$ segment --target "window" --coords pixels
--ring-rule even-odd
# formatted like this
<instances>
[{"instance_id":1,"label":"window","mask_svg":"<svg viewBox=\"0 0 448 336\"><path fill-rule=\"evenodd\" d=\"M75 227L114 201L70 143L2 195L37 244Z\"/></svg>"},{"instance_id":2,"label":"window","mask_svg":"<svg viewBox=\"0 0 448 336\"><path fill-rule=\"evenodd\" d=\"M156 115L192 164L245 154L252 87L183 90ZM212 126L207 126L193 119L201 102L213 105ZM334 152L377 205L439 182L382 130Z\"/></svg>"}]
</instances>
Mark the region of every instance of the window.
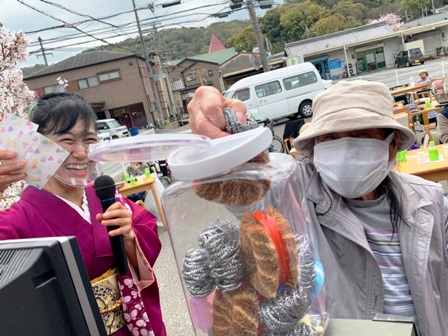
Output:
<instances>
[{"instance_id":1,"label":"window","mask_svg":"<svg viewBox=\"0 0 448 336\"><path fill-rule=\"evenodd\" d=\"M244 89L241 90L237 91L236 91L232 98L235 99L237 99L243 101L248 100L250 97L250 92L248 88Z\"/></svg>"},{"instance_id":2,"label":"window","mask_svg":"<svg viewBox=\"0 0 448 336\"><path fill-rule=\"evenodd\" d=\"M279 82L277 81L273 81L275 82L271 82L255 86L255 89L257 97L260 98L271 95L279 93L283 90L282 89Z\"/></svg>"},{"instance_id":3,"label":"window","mask_svg":"<svg viewBox=\"0 0 448 336\"><path fill-rule=\"evenodd\" d=\"M188 82L196 80L196 78L195 74L190 74L186 76L186 82Z\"/></svg>"},{"instance_id":4,"label":"window","mask_svg":"<svg viewBox=\"0 0 448 336\"><path fill-rule=\"evenodd\" d=\"M208 70L208 77L213 77L213 70Z\"/></svg>"},{"instance_id":5,"label":"window","mask_svg":"<svg viewBox=\"0 0 448 336\"><path fill-rule=\"evenodd\" d=\"M97 129L100 130L107 130L109 129L106 123L104 122L97 121L96 126L97 124Z\"/></svg>"},{"instance_id":6,"label":"window","mask_svg":"<svg viewBox=\"0 0 448 336\"><path fill-rule=\"evenodd\" d=\"M286 90L290 90L312 84L317 83L318 79L314 71L310 71L310 72L305 73L290 77L283 79L283 83Z\"/></svg>"},{"instance_id":7,"label":"window","mask_svg":"<svg viewBox=\"0 0 448 336\"><path fill-rule=\"evenodd\" d=\"M65 92L65 87L62 85L57 84L57 85L48 86L44 88L45 94L55 93L64 92Z\"/></svg>"},{"instance_id":8,"label":"window","mask_svg":"<svg viewBox=\"0 0 448 336\"><path fill-rule=\"evenodd\" d=\"M111 72L99 74L99 81L101 82L117 79L121 78L120 77L120 75L118 71L111 71Z\"/></svg>"},{"instance_id":9,"label":"window","mask_svg":"<svg viewBox=\"0 0 448 336\"><path fill-rule=\"evenodd\" d=\"M91 77L83 79L78 80L78 85L80 89L85 89L91 87L97 86L99 85L97 77L95 76L96 77Z\"/></svg>"}]
</instances>

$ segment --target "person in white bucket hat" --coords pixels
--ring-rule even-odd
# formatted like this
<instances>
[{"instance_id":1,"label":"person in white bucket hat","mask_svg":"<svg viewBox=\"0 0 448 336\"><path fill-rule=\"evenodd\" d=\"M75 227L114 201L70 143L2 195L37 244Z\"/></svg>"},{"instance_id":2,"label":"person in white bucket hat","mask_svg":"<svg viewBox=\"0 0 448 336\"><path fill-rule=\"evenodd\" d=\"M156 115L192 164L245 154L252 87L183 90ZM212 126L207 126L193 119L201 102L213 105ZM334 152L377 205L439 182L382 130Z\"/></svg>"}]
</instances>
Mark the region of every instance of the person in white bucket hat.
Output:
<instances>
[{"instance_id":1,"label":"person in white bucket hat","mask_svg":"<svg viewBox=\"0 0 448 336\"><path fill-rule=\"evenodd\" d=\"M426 69L422 69L418 72L419 78L416 83L417 84L431 84L432 77L431 79L431 77Z\"/></svg>"},{"instance_id":2,"label":"person in white bucket hat","mask_svg":"<svg viewBox=\"0 0 448 336\"><path fill-rule=\"evenodd\" d=\"M406 316L413 319L419 335L426 336L448 335L448 263L446 249L446 202L441 185L414 176L392 171L397 152L408 148L415 142L415 135L411 130L396 122L393 116L392 98L386 86L382 82L358 81L342 81L318 95L313 102L313 117L310 127L299 135L294 142L295 148L311 158L309 163L297 162L295 179L292 186L302 207L308 213L306 225L314 225L319 253L324 267L329 315L334 318L357 319L373 319L377 313ZM246 120L246 108L243 102L224 98L216 88L205 86L198 88L188 107L192 132L215 138L228 135L229 119L223 112L225 108L234 110L236 118L243 125ZM281 208L282 204L275 204L275 196L267 201Z\"/></svg>"}]
</instances>

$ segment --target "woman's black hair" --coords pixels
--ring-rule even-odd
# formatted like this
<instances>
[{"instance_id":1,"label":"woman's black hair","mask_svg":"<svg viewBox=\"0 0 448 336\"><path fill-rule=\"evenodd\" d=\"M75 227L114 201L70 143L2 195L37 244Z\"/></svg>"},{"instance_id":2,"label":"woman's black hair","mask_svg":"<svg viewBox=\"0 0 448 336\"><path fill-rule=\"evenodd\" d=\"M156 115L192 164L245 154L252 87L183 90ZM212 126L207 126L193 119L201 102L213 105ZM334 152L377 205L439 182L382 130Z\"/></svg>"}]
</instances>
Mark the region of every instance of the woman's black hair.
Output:
<instances>
[{"instance_id":1,"label":"woman's black hair","mask_svg":"<svg viewBox=\"0 0 448 336\"><path fill-rule=\"evenodd\" d=\"M30 108L30 120L38 125L39 125L37 132L45 135L50 133L57 134L64 134L74 127L78 120L84 121L85 129L85 134L87 134L92 123L94 124L97 119L96 115L89 103L80 96L72 93L51 93L43 96Z\"/></svg>"},{"instance_id":2,"label":"woman's black hair","mask_svg":"<svg viewBox=\"0 0 448 336\"><path fill-rule=\"evenodd\" d=\"M393 233L398 232L398 225L401 220L405 222L403 215L403 201L401 197L401 191L400 184L390 176L392 175L388 173L388 175L382 182L378 187L387 192L387 196L390 206L390 210L389 214L392 225ZM386 136L397 130L391 129L385 129ZM393 139L391 145L399 145L394 143L395 139Z\"/></svg>"},{"instance_id":3,"label":"woman's black hair","mask_svg":"<svg viewBox=\"0 0 448 336\"><path fill-rule=\"evenodd\" d=\"M406 222L403 216L403 200L401 196L400 187L399 183L389 175L382 182L379 187L380 188L387 193L387 198L389 202L390 206L390 210L389 215L391 222L394 235L398 230L398 225L401 221Z\"/></svg>"}]
</instances>

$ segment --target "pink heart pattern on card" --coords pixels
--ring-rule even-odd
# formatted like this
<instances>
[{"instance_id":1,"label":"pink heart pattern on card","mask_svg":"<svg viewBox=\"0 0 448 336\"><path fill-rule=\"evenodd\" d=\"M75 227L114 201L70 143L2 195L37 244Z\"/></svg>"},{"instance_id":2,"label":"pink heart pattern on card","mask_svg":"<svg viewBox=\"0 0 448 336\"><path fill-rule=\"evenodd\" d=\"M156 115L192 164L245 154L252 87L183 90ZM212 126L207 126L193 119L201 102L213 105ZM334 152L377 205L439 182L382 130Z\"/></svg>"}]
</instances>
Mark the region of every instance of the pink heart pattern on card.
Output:
<instances>
[{"instance_id":1,"label":"pink heart pattern on card","mask_svg":"<svg viewBox=\"0 0 448 336\"><path fill-rule=\"evenodd\" d=\"M36 132L38 127L36 124L8 113L4 113L4 117L0 124L0 142L3 148L14 150L17 154L17 158L13 160L9 160L4 162L11 162L21 160L27 160L28 164L23 170L26 174L25 181L39 189L43 187L70 154L57 144L52 141L41 134Z\"/></svg>"}]
</instances>

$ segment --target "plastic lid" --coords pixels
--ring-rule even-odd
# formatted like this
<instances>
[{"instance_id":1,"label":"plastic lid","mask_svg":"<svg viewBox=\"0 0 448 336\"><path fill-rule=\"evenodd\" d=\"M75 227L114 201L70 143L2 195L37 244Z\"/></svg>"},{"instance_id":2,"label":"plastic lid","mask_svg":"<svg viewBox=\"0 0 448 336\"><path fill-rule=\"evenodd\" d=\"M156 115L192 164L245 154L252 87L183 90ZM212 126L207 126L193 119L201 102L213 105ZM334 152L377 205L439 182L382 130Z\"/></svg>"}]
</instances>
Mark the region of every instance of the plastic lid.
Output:
<instances>
[{"instance_id":1,"label":"plastic lid","mask_svg":"<svg viewBox=\"0 0 448 336\"><path fill-rule=\"evenodd\" d=\"M142 135L121 139L116 139L108 140L95 144L89 146L88 155L89 159L94 161L117 162L146 162L154 160L165 160L174 152L186 147L193 148L197 153L205 150L211 146L211 141L208 137L192 134L164 133L166 134L158 134Z\"/></svg>"},{"instance_id":2,"label":"plastic lid","mask_svg":"<svg viewBox=\"0 0 448 336\"><path fill-rule=\"evenodd\" d=\"M260 153L271 145L272 141L272 133L268 128L260 127L252 130L216 139L211 140L211 146L208 150L199 152L194 148L189 148L181 149L168 158L168 164L173 175L177 179L187 181L204 178L219 174L246 162Z\"/></svg>"}]
</instances>

